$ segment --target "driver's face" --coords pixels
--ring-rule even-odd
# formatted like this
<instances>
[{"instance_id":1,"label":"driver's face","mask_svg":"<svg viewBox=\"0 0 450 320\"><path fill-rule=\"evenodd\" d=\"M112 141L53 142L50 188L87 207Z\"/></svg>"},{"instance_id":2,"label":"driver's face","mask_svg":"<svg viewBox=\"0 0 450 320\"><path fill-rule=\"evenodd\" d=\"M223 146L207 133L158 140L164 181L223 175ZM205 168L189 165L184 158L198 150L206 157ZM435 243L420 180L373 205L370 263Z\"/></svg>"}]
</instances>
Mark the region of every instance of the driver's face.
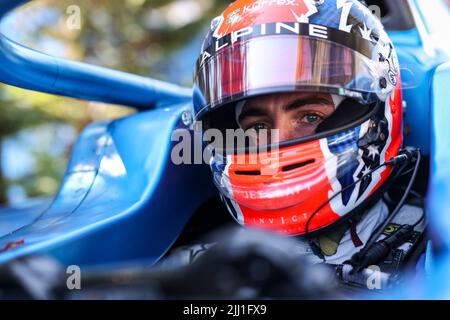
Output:
<instances>
[{"instance_id":1,"label":"driver's face","mask_svg":"<svg viewBox=\"0 0 450 320\"><path fill-rule=\"evenodd\" d=\"M240 127L244 130L254 129L257 132L261 130L278 130L278 138L272 138L274 143L281 142L314 134L319 124L332 115L335 110L335 106L331 95L326 94L308 93L284 93L258 97L247 100L238 119Z\"/></svg>"}]
</instances>

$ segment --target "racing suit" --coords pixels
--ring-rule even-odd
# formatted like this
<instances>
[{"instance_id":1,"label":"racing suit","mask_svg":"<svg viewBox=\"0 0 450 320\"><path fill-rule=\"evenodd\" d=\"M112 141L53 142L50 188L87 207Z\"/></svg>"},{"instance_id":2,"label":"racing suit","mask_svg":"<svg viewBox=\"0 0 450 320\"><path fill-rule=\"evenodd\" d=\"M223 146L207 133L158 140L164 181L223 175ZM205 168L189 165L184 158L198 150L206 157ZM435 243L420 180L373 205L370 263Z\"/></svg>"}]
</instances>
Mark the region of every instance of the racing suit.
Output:
<instances>
[{"instance_id":1,"label":"racing suit","mask_svg":"<svg viewBox=\"0 0 450 320\"><path fill-rule=\"evenodd\" d=\"M378 227L380 227L389 215L389 209L384 201L380 200L377 204L363 214L358 221L343 225L314 239L321 251L320 255L313 251L309 242L302 238L298 239L297 251L313 263L325 263L336 268L338 276L342 282L354 286L364 287L373 272L381 272L381 284L379 289L384 289L389 286L394 275L398 274L403 264L421 240L426 227L426 221L424 220L416 226L410 238L390 253L383 263L377 264L378 269L366 269L357 275L352 275L352 267L346 264L355 254L361 250ZM162 265L166 267L177 267L191 264L216 244L212 243L198 243L177 248L167 258L162 261ZM420 207L409 205L404 205L379 238L380 241L394 232L403 225L413 225L422 218L423 211Z\"/></svg>"}]
</instances>

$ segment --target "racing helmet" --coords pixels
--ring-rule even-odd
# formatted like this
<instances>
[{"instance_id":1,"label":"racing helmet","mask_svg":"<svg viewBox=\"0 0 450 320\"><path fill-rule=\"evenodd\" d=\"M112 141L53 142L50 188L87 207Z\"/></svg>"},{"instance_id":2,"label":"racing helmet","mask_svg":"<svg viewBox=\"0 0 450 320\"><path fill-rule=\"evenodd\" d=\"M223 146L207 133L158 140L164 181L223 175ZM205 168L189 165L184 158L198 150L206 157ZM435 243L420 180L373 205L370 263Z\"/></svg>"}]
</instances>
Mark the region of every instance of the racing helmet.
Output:
<instances>
[{"instance_id":1,"label":"racing helmet","mask_svg":"<svg viewBox=\"0 0 450 320\"><path fill-rule=\"evenodd\" d=\"M259 228L290 236L319 233L349 219L372 201L379 198L394 175L392 166L383 165L398 155L403 141L402 111L403 105L399 66L395 49L379 19L363 4L356 0L237 0L212 22L210 31L204 41L194 74L194 119L202 122L204 132L208 129L220 130L239 129L237 115L249 99L292 93L317 93L330 95L335 103L335 110L308 136L294 137L278 143L276 148L267 143L267 148L263 150L249 146L211 151L210 162L214 182L234 219L243 226ZM261 157L251 158L257 151Z\"/></svg>"}]
</instances>

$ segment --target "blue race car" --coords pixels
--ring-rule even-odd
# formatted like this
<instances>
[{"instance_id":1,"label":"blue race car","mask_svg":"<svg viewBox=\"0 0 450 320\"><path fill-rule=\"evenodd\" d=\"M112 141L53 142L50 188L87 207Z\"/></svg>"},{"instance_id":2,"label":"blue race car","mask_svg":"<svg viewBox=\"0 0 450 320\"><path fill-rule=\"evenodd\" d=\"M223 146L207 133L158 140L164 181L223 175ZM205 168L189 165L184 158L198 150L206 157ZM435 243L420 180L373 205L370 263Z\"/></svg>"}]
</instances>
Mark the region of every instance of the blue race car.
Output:
<instances>
[{"instance_id":1,"label":"blue race car","mask_svg":"<svg viewBox=\"0 0 450 320\"><path fill-rule=\"evenodd\" d=\"M113 270L119 265L138 263L148 266L157 264L171 249L191 237L228 221L218 213L214 219L205 219L205 212L213 210L220 213L217 193L211 181L209 168L205 166L176 166L169 160L173 144L171 140L173 130L190 127L189 111L192 103L192 93L190 89L130 74L52 57L25 47L0 33L0 82L36 91L99 102L118 104L137 108L139 113L119 120L92 124L81 134L76 144L58 193L51 202L31 202L18 208L5 208L0 210L0 265L6 266L18 259L31 256L51 256L63 266L76 265L87 269L102 266L103 270ZM426 197L426 206L430 227L428 239L420 249L421 261L416 278L410 280L415 286L414 296L409 290L399 290L392 294L393 298L415 298L438 299L448 298L450 258L450 209L446 202L450 195L450 149L447 142L450 137L450 110L446 105L450 98L450 41L446 33L450 28L450 13L442 0L371 0L366 3L381 8L382 20L397 48L402 71L407 129L406 144L420 147L425 160L420 170L418 191ZM29 1L27 0L0 0L0 18Z\"/></svg>"}]
</instances>

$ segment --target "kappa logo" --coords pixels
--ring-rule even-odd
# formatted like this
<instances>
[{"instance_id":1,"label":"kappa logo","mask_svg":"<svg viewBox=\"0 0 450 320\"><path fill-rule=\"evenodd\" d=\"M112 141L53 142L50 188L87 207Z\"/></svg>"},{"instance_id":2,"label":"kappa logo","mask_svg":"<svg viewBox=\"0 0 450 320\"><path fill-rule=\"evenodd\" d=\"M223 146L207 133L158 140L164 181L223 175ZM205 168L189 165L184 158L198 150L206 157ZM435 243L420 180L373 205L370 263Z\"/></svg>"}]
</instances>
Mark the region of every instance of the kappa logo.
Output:
<instances>
[{"instance_id":1,"label":"kappa logo","mask_svg":"<svg viewBox=\"0 0 450 320\"><path fill-rule=\"evenodd\" d=\"M311 0L304 0L300 1L294 0L259 0L249 5L245 5L242 10L243 14L253 13L261 10L266 7L279 6L283 6L300 7L301 14L298 14L293 10L290 11L294 14L295 19L299 22L308 23L309 21L308 17L318 12L318 10ZM240 17L241 10L240 8L227 15L226 25L238 21Z\"/></svg>"},{"instance_id":2,"label":"kappa logo","mask_svg":"<svg viewBox=\"0 0 450 320\"><path fill-rule=\"evenodd\" d=\"M312 0L258 0L254 1L249 1L240 7L231 7L219 18L215 22L213 37L219 38L231 33L232 32L243 28L247 26L246 22L250 16L254 24L264 24L284 21L285 22L291 22L308 23L311 16L318 13L318 9ZM268 13L264 15L258 15L258 13L263 11ZM291 18L286 19L291 14ZM279 9L275 10L276 6Z\"/></svg>"}]
</instances>

